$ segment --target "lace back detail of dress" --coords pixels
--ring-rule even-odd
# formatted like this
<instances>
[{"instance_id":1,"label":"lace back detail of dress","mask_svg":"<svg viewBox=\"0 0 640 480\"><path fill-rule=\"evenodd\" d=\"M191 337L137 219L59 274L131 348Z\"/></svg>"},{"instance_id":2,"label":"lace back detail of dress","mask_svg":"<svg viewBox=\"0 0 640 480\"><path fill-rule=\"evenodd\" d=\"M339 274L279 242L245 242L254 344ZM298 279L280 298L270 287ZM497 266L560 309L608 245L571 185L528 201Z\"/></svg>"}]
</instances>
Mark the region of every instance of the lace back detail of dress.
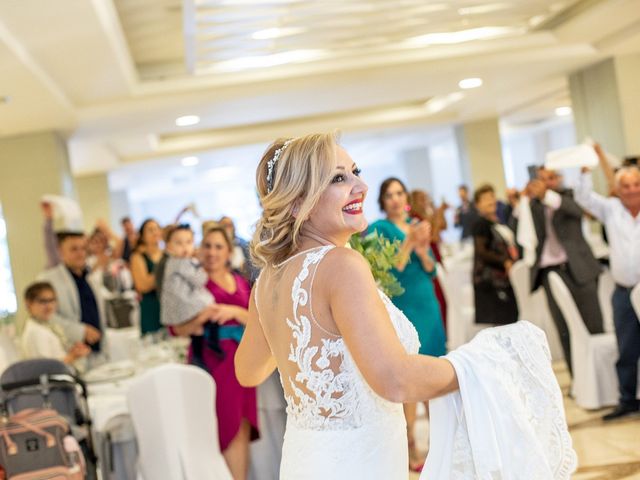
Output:
<instances>
[{"instance_id":1,"label":"lace back detail of dress","mask_svg":"<svg viewBox=\"0 0 640 480\"><path fill-rule=\"evenodd\" d=\"M314 317L312 302L312 293L314 277L320 262L332 247L328 246L306 253L299 272L293 281L291 293L292 313L285 319L292 333L288 359L294 371L287 375L281 375L288 405L288 414L295 420L299 427L316 429L345 427L344 423L351 424L354 416L352 397L353 393L351 373L344 369L345 348L343 338L319 324Z\"/></svg>"},{"instance_id":2,"label":"lace back detail of dress","mask_svg":"<svg viewBox=\"0 0 640 480\"><path fill-rule=\"evenodd\" d=\"M358 369L341 336L329 326L318 321L314 314L312 296L315 276L322 259L334 246L325 246L312 249L290 258L283 264L262 273L259 284L260 311L266 313L269 306L269 322L263 322L263 327L272 347L278 366L287 404L288 419L299 428L317 430L336 430L358 428L373 418L384 417L380 413L390 409L402 416L402 407L386 401L373 392ZM381 293L382 299L400 339L407 350L415 354L419 345L415 329L402 313ZM282 298L290 293L291 303ZM268 300L270 294L271 299L270 306Z\"/></svg>"}]
</instances>

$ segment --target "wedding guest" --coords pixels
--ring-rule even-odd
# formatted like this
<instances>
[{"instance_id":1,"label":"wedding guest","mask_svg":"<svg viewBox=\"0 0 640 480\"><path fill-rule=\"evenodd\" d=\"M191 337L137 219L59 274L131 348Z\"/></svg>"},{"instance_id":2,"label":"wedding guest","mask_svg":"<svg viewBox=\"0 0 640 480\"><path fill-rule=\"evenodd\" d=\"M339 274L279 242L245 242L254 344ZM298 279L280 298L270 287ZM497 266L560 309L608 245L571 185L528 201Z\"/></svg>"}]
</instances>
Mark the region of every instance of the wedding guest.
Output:
<instances>
[{"instance_id":1,"label":"wedding guest","mask_svg":"<svg viewBox=\"0 0 640 480\"><path fill-rule=\"evenodd\" d=\"M137 244L138 239L138 235L132 222L130 217L123 217L121 220L121 225L123 230L123 234L122 239L118 253L120 257L129 264L131 255L132 255L134 246Z\"/></svg>"},{"instance_id":2,"label":"wedding guest","mask_svg":"<svg viewBox=\"0 0 640 480\"><path fill-rule=\"evenodd\" d=\"M50 283L55 290L57 301L56 316L54 321L61 326L67 339L73 344L83 341L90 345L93 356L97 357L102 348L101 339L105 324L104 301L101 292L101 285L89 276L89 269L86 261L87 257L86 238L82 232L59 232L57 236L58 250L61 260L60 264L41 273L38 279ZM89 362L94 362L98 358L91 358Z\"/></svg>"},{"instance_id":3,"label":"wedding guest","mask_svg":"<svg viewBox=\"0 0 640 480\"><path fill-rule=\"evenodd\" d=\"M510 283L508 274L511 267L518 256L513 232L507 227L498 222L496 197L493 187L489 185L483 185L474 191L474 204L480 216L472 228L474 244L474 263L472 276L474 288L475 314L475 322L482 324L493 324L502 325L516 322L518 318L518 309L514 292Z\"/></svg>"},{"instance_id":4,"label":"wedding guest","mask_svg":"<svg viewBox=\"0 0 640 480\"><path fill-rule=\"evenodd\" d=\"M537 239L536 260L530 271L532 291L542 286L545 291L549 308L558 332L566 363L571 374L572 369L569 331L564 317L552 295L547 275L554 270L561 277L572 294L587 329L593 334L603 333L603 322L598 296L598 280L601 268L584 237L582 227L583 211L573 198L573 193L563 187L561 175L551 169L539 168L538 177L527 184L526 193L531 198L530 207Z\"/></svg>"},{"instance_id":5,"label":"wedding guest","mask_svg":"<svg viewBox=\"0 0 640 480\"><path fill-rule=\"evenodd\" d=\"M259 273L259 271L252 263L249 250L249 243L245 240L236 235L235 225L232 219L227 216L223 216L218 222L225 230L232 242L234 247L231 259L231 267L235 270L239 272L253 284Z\"/></svg>"},{"instance_id":6,"label":"wedding guest","mask_svg":"<svg viewBox=\"0 0 640 480\"><path fill-rule=\"evenodd\" d=\"M92 271L99 270L103 272L107 270L112 258L112 252L111 252L107 236L99 229L97 228L88 236L87 247L88 252L87 263Z\"/></svg>"},{"instance_id":7,"label":"wedding guest","mask_svg":"<svg viewBox=\"0 0 640 480\"><path fill-rule=\"evenodd\" d=\"M465 240L471 236L471 229L478 216L477 212L470 198L468 186L464 185L460 185L458 189L458 193L461 203L455 212L454 222L454 226L461 229L461 240Z\"/></svg>"},{"instance_id":8,"label":"wedding guest","mask_svg":"<svg viewBox=\"0 0 640 480\"><path fill-rule=\"evenodd\" d=\"M161 238L161 229L158 223L152 219L147 219L141 225L138 236L138 242L130 259L134 287L140 296L140 327L142 335L153 334L162 328L160 320L160 305L156 289L156 283L154 273L156 266L163 256L163 252L160 247Z\"/></svg>"},{"instance_id":9,"label":"wedding guest","mask_svg":"<svg viewBox=\"0 0 640 480\"><path fill-rule=\"evenodd\" d=\"M57 304L55 290L49 282L35 282L28 286L24 294L25 303L29 316L25 324L20 340L23 354L26 359L37 358L51 358L60 360L69 365L74 365L78 359L83 358L91 353L91 349L82 340L72 343L68 341L62 328L52 320L56 314Z\"/></svg>"},{"instance_id":10,"label":"wedding guest","mask_svg":"<svg viewBox=\"0 0 640 480\"><path fill-rule=\"evenodd\" d=\"M203 322L211 316L211 308L215 301L205 284L207 280L207 274L202 268L200 264L194 257L194 234L189 225L185 224L167 226L165 239L166 245L166 255L160 261L155 269L156 283L156 288L160 301L160 321L165 326L173 326L188 322L200 316L204 317ZM192 354L192 364L205 368L203 357L203 343L207 341L216 352L221 353L218 343L218 323L208 321L202 325L203 334L191 336Z\"/></svg>"},{"instance_id":11,"label":"wedding guest","mask_svg":"<svg viewBox=\"0 0 640 480\"><path fill-rule=\"evenodd\" d=\"M211 308L211 317L219 326L218 332L220 353L214 350L206 341L203 346L203 359L206 370L212 375L217 386L216 405L220 446L234 480L243 480L247 478L249 461L249 443L259 437L255 388L245 388L240 385L236 376L234 366L234 357L243 333L248 317L248 306L251 290L247 281L240 275L231 271L229 266L233 245L222 227L213 227L204 234L200 250L202 265L208 276L206 287L216 300L216 304ZM197 317L191 321L172 327L175 333L183 336L192 335L201 330L204 319ZM192 348L188 356L192 357Z\"/></svg>"},{"instance_id":12,"label":"wedding guest","mask_svg":"<svg viewBox=\"0 0 640 480\"><path fill-rule=\"evenodd\" d=\"M591 175L587 172L583 173L575 193L577 202L604 224L608 235L610 252L610 269L616 285L612 298L613 313L619 356L616 365L620 394L618 407L602 418L606 421L613 420L637 414L640 410L640 403L637 397L638 363L640 356L640 322L630 300L631 290L640 283L640 169L634 166L619 169L614 177L615 196L608 198L593 192Z\"/></svg>"},{"instance_id":13,"label":"wedding guest","mask_svg":"<svg viewBox=\"0 0 640 480\"><path fill-rule=\"evenodd\" d=\"M420 354L439 356L446 354L444 329L432 279L436 273L435 260L430 251L431 236L428 222L419 222L409 216L408 192L402 181L393 177L385 180L381 185L378 200L380 208L386 214L387 218L373 223L369 229L390 240L399 240L401 244L398 262L392 271L405 291L402 295L392 298L392 302L404 313L417 330L421 344ZM407 425L410 459L410 467L414 470L420 470L424 459L416 452L413 431L416 415L416 404L405 404L405 411Z\"/></svg>"},{"instance_id":14,"label":"wedding guest","mask_svg":"<svg viewBox=\"0 0 640 480\"><path fill-rule=\"evenodd\" d=\"M516 212L518 208L520 201L520 192L515 188L510 188L506 190L507 206L505 212L506 221L502 223L507 225L514 233L517 229L517 223Z\"/></svg>"},{"instance_id":15,"label":"wedding guest","mask_svg":"<svg viewBox=\"0 0 640 480\"><path fill-rule=\"evenodd\" d=\"M442 257L440 252L441 234L447 227L447 223L444 213L449 206L443 201L440 207L436 208L427 192L415 188L410 194L409 201L411 209L409 213L412 218L416 218L420 221L428 221L431 228L431 241L430 245L431 251L437 263L442 264ZM433 277L432 279L436 296L438 302L445 331L446 333L447 306L444 292L437 277Z\"/></svg>"},{"instance_id":16,"label":"wedding guest","mask_svg":"<svg viewBox=\"0 0 640 480\"><path fill-rule=\"evenodd\" d=\"M441 241L441 233L447 229L447 222L445 217L445 213L449 206L445 201L438 207L435 206L432 199L426 191L418 189L413 189L409 196L409 202L411 209L409 215L420 220L426 220L430 222L432 233L432 245L438 245Z\"/></svg>"}]
</instances>

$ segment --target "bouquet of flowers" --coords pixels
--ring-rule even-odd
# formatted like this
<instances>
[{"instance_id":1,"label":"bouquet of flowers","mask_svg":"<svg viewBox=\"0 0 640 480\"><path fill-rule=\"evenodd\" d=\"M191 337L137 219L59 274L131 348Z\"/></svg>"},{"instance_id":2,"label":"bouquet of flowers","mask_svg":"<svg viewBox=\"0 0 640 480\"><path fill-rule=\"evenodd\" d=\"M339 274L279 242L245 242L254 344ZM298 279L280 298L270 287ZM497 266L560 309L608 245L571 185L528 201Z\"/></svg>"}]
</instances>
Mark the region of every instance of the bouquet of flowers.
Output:
<instances>
[{"instance_id":1,"label":"bouquet of flowers","mask_svg":"<svg viewBox=\"0 0 640 480\"><path fill-rule=\"evenodd\" d=\"M387 296L392 297L404 294L404 289L390 270L395 266L399 250L401 244L399 240L392 241L380 235L375 231L363 237L357 234L352 236L350 240L350 246L355 250L361 253L370 265L374 278L379 286Z\"/></svg>"}]
</instances>

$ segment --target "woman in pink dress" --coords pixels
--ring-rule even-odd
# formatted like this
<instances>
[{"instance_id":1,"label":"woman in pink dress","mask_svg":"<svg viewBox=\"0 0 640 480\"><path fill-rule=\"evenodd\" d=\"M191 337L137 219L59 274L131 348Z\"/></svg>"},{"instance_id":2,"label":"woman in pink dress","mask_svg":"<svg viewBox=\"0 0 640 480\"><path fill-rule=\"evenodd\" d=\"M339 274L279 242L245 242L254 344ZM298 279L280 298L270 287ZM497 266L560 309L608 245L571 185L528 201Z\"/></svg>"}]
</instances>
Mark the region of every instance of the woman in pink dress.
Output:
<instances>
[{"instance_id":1,"label":"woman in pink dress","mask_svg":"<svg viewBox=\"0 0 640 480\"><path fill-rule=\"evenodd\" d=\"M249 443L259 437L257 415L256 389L242 387L236 377L234 367L234 357L248 318L248 304L250 296L250 287L247 281L240 275L231 271L228 265L232 250L232 245L223 228L218 226L207 229L200 248L201 263L209 278L206 287L216 299L216 306L210 307L212 312L211 319L219 324L218 338L203 341L203 364L216 382L216 408L218 423L220 447L234 479L240 480L246 479L249 465ZM172 328L179 335L202 334L202 326L197 318L191 321ZM211 341L216 341L218 345L212 345ZM190 361L192 353L190 348L189 357Z\"/></svg>"}]
</instances>

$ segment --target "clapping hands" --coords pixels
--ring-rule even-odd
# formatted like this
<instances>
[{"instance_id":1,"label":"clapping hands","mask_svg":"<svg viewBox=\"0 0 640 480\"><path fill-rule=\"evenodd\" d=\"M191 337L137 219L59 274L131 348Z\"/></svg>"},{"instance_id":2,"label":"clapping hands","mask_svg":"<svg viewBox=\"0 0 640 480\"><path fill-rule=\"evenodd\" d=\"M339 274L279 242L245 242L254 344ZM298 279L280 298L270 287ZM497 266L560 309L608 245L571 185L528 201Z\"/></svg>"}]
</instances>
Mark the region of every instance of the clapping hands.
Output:
<instances>
[{"instance_id":1,"label":"clapping hands","mask_svg":"<svg viewBox=\"0 0 640 480\"><path fill-rule=\"evenodd\" d=\"M428 223L430 222L413 220L410 226L408 234L408 238L415 250L423 250L429 247L431 240L431 225Z\"/></svg>"}]
</instances>

